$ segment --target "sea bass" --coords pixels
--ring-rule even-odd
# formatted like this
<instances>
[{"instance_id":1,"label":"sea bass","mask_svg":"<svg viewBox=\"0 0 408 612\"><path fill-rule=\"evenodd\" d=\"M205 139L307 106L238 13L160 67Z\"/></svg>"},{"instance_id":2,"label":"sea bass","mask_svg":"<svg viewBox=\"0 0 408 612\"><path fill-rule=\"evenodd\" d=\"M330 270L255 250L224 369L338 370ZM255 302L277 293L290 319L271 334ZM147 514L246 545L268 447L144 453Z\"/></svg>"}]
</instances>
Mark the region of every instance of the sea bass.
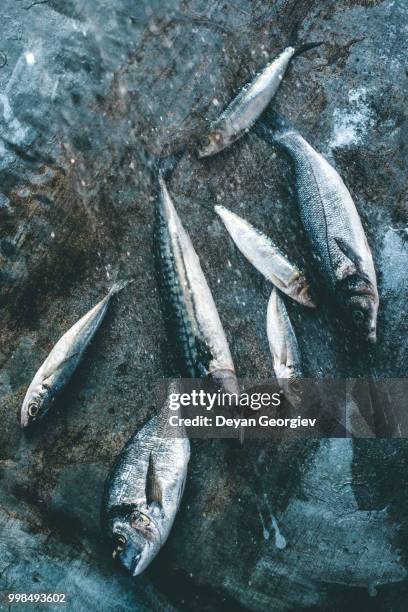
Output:
<instances>
[{"instance_id":1,"label":"sea bass","mask_svg":"<svg viewBox=\"0 0 408 612\"><path fill-rule=\"evenodd\" d=\"M166 541L178 510L183 493L190 454L190 444L183 428L179 428L177 433L167 431L170 393L175 391L177 384L171 383L167 399L159 414L150 419L142 429L132 436L119 456L107 480L102 510L102 529L114 545L113 557L118 557L122 564L135 576L141 573L152 561Z\"/></svg>"},{"instance_id":2,"label":"sea bass","mask_svg":"<svg viewBox=\"0 0 408 612\"><path fill-rule=\"evenodd\" d=\"M252 81L246 85L228 106L216 121L211 124L209 131L198 150L198 157L204 157L216 154L237 140L248 131L265 109L276 93L291 60L295 56L322 43L305 44L297 50L291 46L284 49L281 54L268 64L262 71L258 73Z\"/></svg>"},{"instance_id":3,"label":"sea bass","mask_svg":"<svg viewBox=\"0 0 408 612\"><path fill-rule=\"evenodd\" d=\"M375 271L371 253L360 218L348 189L337 172L322 155L317 152L299 133L282 118L272 111L268 111L257 125L257 133L266 140L277 144L285 150L293 161L295 170L298 205L302 221L305 228L317 263L329 289L336 298L341 308L346 312L361 335L371 342L376 342L376 324L379 301Z\"/></svg>"},{"instance_id":4,"label":"sea bass","mask_svg":"<svg viewBox=\"0 0 408 612\"><path fill-rule=\"evenodd\" d=\"M164 288L164 297L166 301L171 321L169 328L180 351L186 375L195 378L208 378L220 385L225 392L238 393L238 387L234 366L228 344L210 289L207 283L198 258L189 236L183 227L175 209L164 180L159 178L160 191L158 202L158 261Z\"/></svg>"},{"instance_id":5,"label":"sea bass","mask_svg":"<svg viewBox=\"0 0 408 612\"><path fill-rule=\"evenodd\" d=\"M316 307L309 293L309 286L303 274L291 263L287 259L270 239L239 216L222 206L216 205L215 210L222 220L228 232L240 251L263 276L291 298L308 307Z\"/></svg>"},{"instance_id":6,"label":"sea bass","mask_svg":"<svg viewBox=\"0 0 408 612\"><path fill-rule=\"evenodd\" d=\"M104 298L67 331L56 344L36 374L27 391L21 410L20 419L21 427L25 428L44 417L53 403L57 395L68 382L78 365L86 349L103 320L107 311L111 298L131 281L123 281L115 284Z\"/></svg>"},{"instance_id":7,"label":"sea bass","mask_svg":"<svg viewBox=\"0 0 408 612\"><path fill-rule=\"evenodd\" d=\"M301 357L297 339L283 300L276 288L274 288L269 299L267 311L267 334L276 378L280 380L284 388L285 394L293 405L298 405L300 398L295 382L302 378Z\"/></svg>"}]
</instances>

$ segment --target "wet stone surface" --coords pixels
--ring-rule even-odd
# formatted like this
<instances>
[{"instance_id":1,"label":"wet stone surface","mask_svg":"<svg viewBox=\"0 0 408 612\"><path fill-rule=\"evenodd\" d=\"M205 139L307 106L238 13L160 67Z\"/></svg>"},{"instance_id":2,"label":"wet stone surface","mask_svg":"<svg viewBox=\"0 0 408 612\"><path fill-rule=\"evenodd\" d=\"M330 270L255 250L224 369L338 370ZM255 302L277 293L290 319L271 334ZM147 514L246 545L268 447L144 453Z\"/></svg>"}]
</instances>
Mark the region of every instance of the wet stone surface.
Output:
<instances>
[{"instance_id":1,"label":"wet stone surface","mask_svg":"<svg viewBox=\"0 0 408 612\"><path fill-rule=\"evenodd\" d=\"M293 193L291 168L283 156L251 133L217 157L199 161L193 153L195 139L246 81L294 36L298 41L323 40L326 44L294 60L277 96L276 105L337 168L354 196L374 257L380 289L379 340L374 350L359 345L323 299L317 313L288 302L308 376L348 376L405 377L407 357L407 114L407 6L403 2L353 1L203 2L199 1L53 0L41 2L4 0L1 7L0 95L0 590L68 592L72 610L302 610L406 610L408 545L407 482L408 449L405 440L250 442L242 448L220 441L193 441L189 478L181 508L168 543L146 573L134 580L113 563L99 529L100 498L107 470L130 434L153 413L155 381L170 373L173 357L167 342L159 302L152 244L155 186L151 169L158 156L185 150L168 186L177 208L199 254L223 322L239 376L268 378L272 369L265 331L265 310L271 288L234 248L213 208L219 202L267 232L291 258L314 276ZM34 373L60 335L103 296L115 277L135 277L136 281L117 298L71 384L48 419L28 436L21 433L15 416Z\"/></svg>"}]
</instances>

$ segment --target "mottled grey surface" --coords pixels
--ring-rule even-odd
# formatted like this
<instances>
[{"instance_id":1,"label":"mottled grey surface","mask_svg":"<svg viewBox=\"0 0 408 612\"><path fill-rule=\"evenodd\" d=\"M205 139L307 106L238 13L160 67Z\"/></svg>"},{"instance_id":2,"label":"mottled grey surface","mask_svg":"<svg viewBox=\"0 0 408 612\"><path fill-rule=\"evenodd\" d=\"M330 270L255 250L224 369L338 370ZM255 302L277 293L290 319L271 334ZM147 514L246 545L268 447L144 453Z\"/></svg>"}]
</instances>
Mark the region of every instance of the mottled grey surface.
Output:
<instances>
[{"instance_id":1,"label":"mottled grey surface","mask_svg":"<svg viewBox=\"0 0 408 612\"><path fill-rule=\"evenodd\" d=\"M334 162L355 198L374 255L380 289L379 342L370 352L355 343L325 303L317 313L289 304L308 376L406 376L408 272L407 263L407 4L398 0L234 2L99 0L3 0L0 9L0 421L0 589L69 592L71 610L388 610L406 610L408 547L407 483L408 451L405 441L288 441L284 443L248 443L242 449L221 441L195 441L184 500L169 541L148 572L133 580L114 564L99 532L99 506L104 479L111 463L130 434L152 414L155 382L170 371L171 351L165 339L152 251L154 186L149 168L156 156L191 146L208 120L213 119L244 83L296 34L299 41L324 40L326 44L294 61L275 102L313 144ZM291 183L290 164L251 133L219 156L201 161L186 152L168 185L179 213L199 253L228 336L239 376L267 378L272 369L265 331L265 313L270 287L236 250L212 208L219 201L264 230L300 265L310 259L300 226ZM15 416L31 378L59 336L103 295L116 275L138 280L118 297L68 391L40 430L22 435Z\"/></svg>"}]
</instances>

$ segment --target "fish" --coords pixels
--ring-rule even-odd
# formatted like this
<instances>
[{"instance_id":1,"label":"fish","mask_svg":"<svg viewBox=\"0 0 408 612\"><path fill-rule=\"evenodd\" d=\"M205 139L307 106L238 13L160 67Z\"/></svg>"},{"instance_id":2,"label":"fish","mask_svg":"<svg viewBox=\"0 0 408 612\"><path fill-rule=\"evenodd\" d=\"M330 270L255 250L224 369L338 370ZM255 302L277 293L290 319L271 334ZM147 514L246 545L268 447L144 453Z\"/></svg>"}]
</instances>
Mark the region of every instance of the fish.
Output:
<instances>
[{"instance_id":1,"label":"fish","mask_svg":"<svg viewBox=\"0 0 408 612\"><path fill-rule=\"evenodd\" d=\"M274 287L271 293L267 309L267 335L270 349L273 361L273 366L276 377L281 383L284 388L285 394L293 405L299 405L301 398L299 380L303 377L300 351L296 336L286 308L284 302L277 289Z\"/></svg>"},{"instance_id":2,"label":"fish","mask_svg":"<svg viewBox=\"0 0 408 612\"><path fill-rule=\"evenodd\" d=\"M372 343L376 342L377 317L379 300L375 268L371 252L359 214L349 191L339 174L331 164L305 140L303 136L285 119L269 108L254 128L258 135L268 142L277 145L289 155L294 167L298 206L302 222L309 240L313 256L327 287L358 336Z\"/></svg>"},{"instance_id":3,"label":"fish","mask_svg":"<svg viewBox=\"0 0 408 612\"><path fill-rule=\"evenodd\" d=\"M288 46L248 83L232 101L218 118L210 126L208 132L199 145L198 150L198 157L202 158L216 154L236 141L249 130L265 109L275 95L290 63L293 58L309 49L319 46L321 42L306 44L296 49L292 46Z\"/></svg>"},{"instance_id":4,"label":"fish","mask_svg":"<svg viewBox=\"0 0 408 612\"><path fill-rule=\"evenodd\" d=\"M168 538L183 495L190 455L190 443L183 426L177 427L177 432L167 432L170 394L176 392L180 381L171 381L167 397L160 411L132 436L118 457L107 479L103 499L101 517L102 530L113 545L113 557L118 558L132 575L136 576L143 572L155 557Z\"/></svg>"},{"instance_id":5,"label":"fish","mask_svg":"<svg viewBox=\"0 0 408 612\"><path fill-rule=\"evenodd\" d=\"M68 330L57 342L35 375L26 393L20 413L20 424L23 429L42 420L49 411L57 396L70 380L91 340L105 317L109 304L113 296L129 284L132 280L115 283L106 296Z\"/></svg>"},{"instance_id":6,"label":"fish","mask_svg":"<svg viewBox=\"0 0 408 612\"><path fill-rule=\"evenodd\" d=\"M223 206L217 205L214 209L221 218L229 234L240 251L259 272L276 287L296 301L305 306L312 308L317 308L310 294L309 285L303 273L287 259L271 239L254 227L247 221Z\"/></svg>"},{"instance_id":7,"label":"fish","mask_svg":"<svg viewBox=\"0 0 408 612\"><path fill-rule=\"evenodd\" d=\"M205 379L215 384L226 393L238 394L239 390L233 362L228 343L212 294L201 267L199 258L188 235L179 218L163 178L159 176L159 193L157 208L157 259L165 306L169 321L168 329L175 342L175 346L180 358L183 372L187 377Z\"/></svg>"}]
</instances>

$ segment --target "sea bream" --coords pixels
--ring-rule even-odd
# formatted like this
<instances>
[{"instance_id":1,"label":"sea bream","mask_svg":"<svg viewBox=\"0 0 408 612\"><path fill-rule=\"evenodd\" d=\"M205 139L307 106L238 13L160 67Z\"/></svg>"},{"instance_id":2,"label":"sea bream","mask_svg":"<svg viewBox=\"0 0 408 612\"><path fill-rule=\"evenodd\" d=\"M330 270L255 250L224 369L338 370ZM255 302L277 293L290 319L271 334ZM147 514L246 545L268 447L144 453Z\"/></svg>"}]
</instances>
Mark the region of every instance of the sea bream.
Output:
<instances>
[{"instance_id":1,"label":"sea bream","mask_svg":"<svg viewBox=\"0 0 408 612\"><path fill-rule=\"evenodd\" d=\"M119 456L107 480L102 508L102 529L113 544L113 555L135 576L141 573L155 557L167 539L177 513L183 493L190 454L190 445L182 425L171 432L168 429L169 401L170 393L176 390L177 383L171 383L167 399L159 413L150 419L144 427L132 436Z\"/></svg>"},{"instance_id":2,"label":"sea bream","mask_svg":"<svg viewBox=\"0 0 408 612\"><path fill-rule=\"evenodd\" d=\"M163 178L159 177L160 192L158 199L157 250L159 267L164 300L169 321L168 330L180 352L184 375L194 378L207 378L217 384L226 392L238 394L238 386L233 362L227 340L211 293L192 243L177 214Z\"/></svg>"},{"instance_id":3,"label":"sea bream","mask_svg":"<svg viewBox=\"0 0 408 612\"><path fill-rule=\"evenodd\" d=\"M267 309L267 335L270 349L273 361L273 366L276 377L282 384L284 388L285 394L294 405L298 404L300 399L296 385L296 382L303 377L301 365L301 359L300 352L296 336L286 308L283 300L278 290L274 288L271 293Z\"/></svg>"},{"instance_id":4,"label":"sea bream","mask_svg":"<svg viewBox=\"0 0 408 612\"><path fill-rule=\"evenodd\" d=\"M229 234L240 251L261 274L283 292L304 306L316 307L309 293L309 286L302 272L287 259L273 241L241 217L222 206L216 205L215 210L222 220Z\"/></svg>"},{"instance_id":5,"label":"sea bream","mask_svg":"<svg viewBox=\"0 0 408 612\"><path fill-rule=\"evenodd\" d=\"M296 49L292 46L288 46L246 85L227 107L217 120L211 123L208 133L203 139L198 151L198 157L205 157L218 153L237 140L248 131L265 109L276 93L292 58L305 51L321 44L320 42L307 44Z\"/></svg>"},{"instance_id":6,"label":"sea bream","mask_svg":"<svg viewBox=\"0 0 408 612\"><path fill-rule=\"evenodd\" d=\"M64 334L55 345L37 372L26 393L21 410L20 417L21 427L25 428L43 418L49 410L58 394L69 381L80 361L86 349L103 320L107 311L111 298L131 281L125 281L114 284L107 295Z\"/></svg>"},{"instance_id":7,"label":"sea bream","mask_svg":"<svg viewBox=\"0 0 408 612\"><path fill-rule=\"evenodd\" d=\"M301 218L309 239L315 260L327 285L342 309L346 312L361 335L370 342L376 342L376 324L379 299L373 259L359 215L349 191L338 173L323 156L319 153L284 119L269 109L256 126L257 133L266 140L272 143L276 143L288 153L294 164L298 204Z\"/></svg>"}]
</instances>

